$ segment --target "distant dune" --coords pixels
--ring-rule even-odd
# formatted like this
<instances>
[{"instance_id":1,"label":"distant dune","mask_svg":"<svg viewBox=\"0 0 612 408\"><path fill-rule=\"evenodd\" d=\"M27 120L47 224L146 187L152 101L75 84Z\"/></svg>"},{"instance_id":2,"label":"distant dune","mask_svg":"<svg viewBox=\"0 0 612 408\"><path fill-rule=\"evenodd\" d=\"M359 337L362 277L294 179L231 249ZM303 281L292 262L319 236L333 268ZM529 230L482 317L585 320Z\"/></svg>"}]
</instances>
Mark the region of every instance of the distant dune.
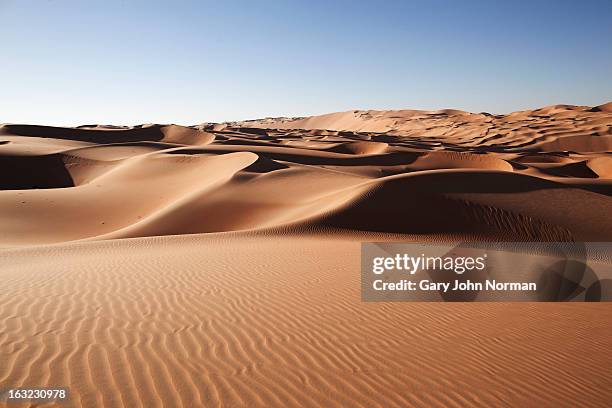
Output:
<instances>
[{"instance_id":1,"label":"distant dune","mask_svg":"<svg viewBox=\"0 0 612 408\"><path fill-rule=\"evenodd\" d=\"M559 105L501 115L446 110L352 111L311 117L268 119L187 127L154 124L131 127L94 125L67 128L10 124L0 125L0 278L0 386L70 386L74 406L95 407L133 406L314 407L608 406L612 398L611 309L608 305L363 303L360 298L359 259L360 241L612 241L612 103L594 107Z\"/></svg>"},{"instance_id":2,"label":"distant dune","mask_svg":"<svg viewBox=\"0 0 612 408\"><path fill-rule=\"evenodd\" d=\"M229 124L203 125L189 128L172 125L145 125L131 128L104 126L69 128L4 124L0 130L0 205L1 247L86 240L235 231L260 232L264 234L295 233L402 234L414 237L478 235L484 239L531 240L552 239L605 240L611 236L612 120L609 103L594 108L559 105L504 115L474 114L454 110L426 111L354 111L297 119L268 119Z\"/></svg>"}]
</instances>

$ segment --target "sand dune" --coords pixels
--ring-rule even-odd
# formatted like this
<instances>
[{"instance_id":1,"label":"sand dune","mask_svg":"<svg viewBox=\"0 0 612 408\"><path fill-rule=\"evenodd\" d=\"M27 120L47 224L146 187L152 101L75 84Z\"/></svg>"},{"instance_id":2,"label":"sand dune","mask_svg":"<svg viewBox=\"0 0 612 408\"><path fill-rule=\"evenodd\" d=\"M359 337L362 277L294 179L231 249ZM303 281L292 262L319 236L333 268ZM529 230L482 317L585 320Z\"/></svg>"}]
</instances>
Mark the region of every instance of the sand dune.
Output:
<instances>
[{"instance_id":1,"label":"sand dune","mask_svg":"<svg viewBox=\"0 0 612 408\"><path fill-rule=\"evenodd\" d=\"M506 228L517 223L532 223L564 239L601 240L612 235L612 218L605 216L611 209L612 116L606 104L594 108L560 105L505 115L475 114L455 110L425 111L354 111L297 119L268 119L221 125L202 125L190 128L173 125L144 125L131 128L93 125L76 128L12 125L0 127L0 222L3 232L0 243L4 247L83 240L233 231L275 230L310 231L314 229L365 231L417 234L477 232L492 239L542 239L546 234L525 233L529 228ZM418 219L401 217L401 213L419 214ZM340 215L344 221L329 223Z\"/></svg>"},{"instance_id":2,"label":"sand dune","mask_svg":"<svg viewBox=\"0 0 612 408\"><path fill-rule=\"evenodd\" d=\"M320 407L607 406L612 399L610 309L607 305L362 303L359 285L359 241L433 241L495 240L516 241L611 241L612 235L612 104L591 107L560 105L502 115L451 110L354 111L302 118L273 118L224 124L115 126L89 125L73 128L21 125L0 125L0 276L5 290L0 292L0 386L69 386L74 406L125 406Z\"/></svg>"}]
</instances>

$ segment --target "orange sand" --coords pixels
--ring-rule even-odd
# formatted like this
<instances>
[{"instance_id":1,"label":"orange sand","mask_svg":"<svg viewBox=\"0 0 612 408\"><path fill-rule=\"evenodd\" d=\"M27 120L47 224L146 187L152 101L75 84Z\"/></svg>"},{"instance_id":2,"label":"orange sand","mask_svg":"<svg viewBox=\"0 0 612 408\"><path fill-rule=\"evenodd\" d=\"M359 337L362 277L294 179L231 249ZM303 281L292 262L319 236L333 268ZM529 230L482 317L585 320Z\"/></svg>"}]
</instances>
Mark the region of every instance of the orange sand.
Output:
<instances>
[{"instance_id":1,"label":"orange sand","mask_svg":"<svg viewBox=\"0 0 612 408\"><path fill-rule=\"evenodd\" d=\"M70 386L73 406L100 407L204 406L421 407L505 406L538 407L608 406L612 398L612 308L605 304L519 304L363 303L360 298L359 242L378 240L573 240L612 241L612 104L592 108L561 105L504 115L474 114L458 111L355 111L297 119L270 119L188 127L153 125L131 127L87 126L74 129L8 124L0 127L0 275L0 387Z\"/></svg>"}]
</instances>

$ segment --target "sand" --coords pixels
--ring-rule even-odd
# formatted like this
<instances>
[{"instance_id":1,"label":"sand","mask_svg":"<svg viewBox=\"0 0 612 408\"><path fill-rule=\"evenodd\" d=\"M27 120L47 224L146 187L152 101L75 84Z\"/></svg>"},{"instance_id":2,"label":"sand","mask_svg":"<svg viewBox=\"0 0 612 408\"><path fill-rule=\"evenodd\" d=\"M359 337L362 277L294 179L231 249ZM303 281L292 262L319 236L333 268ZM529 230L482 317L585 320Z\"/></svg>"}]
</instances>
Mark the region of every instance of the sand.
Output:
<instances>
[{"instance_id":1,"label":"sand","mask_svg":"<svg viewBox=\"0 0 612 408\"><path fill-rule=\"evenodd\" d=\"M612 235L612 107L608 104L595 107L560 105L505 115L475 114L458 111L354 111L307 118L287 118L185 127L172 125L53 127L8 124L0 127L0 275L0 387L64 386L72 389L71 406L224 406L401 407L490 406L608 406L612 398L612 327L612 308L606 304L490 303L365 303L360 300L360 241L565 240L611 241Z\"/></svg>"}]
</instances>

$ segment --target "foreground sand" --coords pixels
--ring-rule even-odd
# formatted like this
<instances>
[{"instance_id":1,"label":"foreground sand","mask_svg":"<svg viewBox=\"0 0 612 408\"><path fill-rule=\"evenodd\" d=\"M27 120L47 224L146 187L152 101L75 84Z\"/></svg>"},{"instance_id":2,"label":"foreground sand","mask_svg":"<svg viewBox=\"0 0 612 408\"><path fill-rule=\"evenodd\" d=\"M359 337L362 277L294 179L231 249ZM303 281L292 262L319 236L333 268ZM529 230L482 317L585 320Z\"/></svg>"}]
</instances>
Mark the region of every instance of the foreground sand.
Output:
<instances>
[{"instance_id":1,"label":"foreground sand","mask_svg":"<svg viewBox=\"0 0 612 408\"><path fill-rule=\"evenodd\" d=\"M89 126L78 128L13 125L0 126L0 367L0 387L69 386L73 395L71 406L96 407L134 406L311 407L436 407L491 406L545 407L608 406L612 398L612 308L610 304L396 303L363 303L360 296L360 241L565 240L612 241L612 104L595 107L556 106L505 115L473 114L457 111L359 111L295 119L272 119L191 127L151 125L133 127Z\"/></svg>"},{"instance_id":2,"label":"foreground sand","mask_svg":"<svg viewBox=\"0 0 612 408\"><path fill-rule=\"evenodd\" d=\"M29 386L54 384L72 387L74 406L137 407L170 406L277 407L300 406L323 407L451 407L480 406L546 407L607 406L612 399L612 331L612 309L606 304L532 304L362 303L358 279L360 243L354 241L310 239L293 237L202 236L145 238L5 251L1 256L3 289L0 295L0 383Z\"/></svg>"}]
</instances>

